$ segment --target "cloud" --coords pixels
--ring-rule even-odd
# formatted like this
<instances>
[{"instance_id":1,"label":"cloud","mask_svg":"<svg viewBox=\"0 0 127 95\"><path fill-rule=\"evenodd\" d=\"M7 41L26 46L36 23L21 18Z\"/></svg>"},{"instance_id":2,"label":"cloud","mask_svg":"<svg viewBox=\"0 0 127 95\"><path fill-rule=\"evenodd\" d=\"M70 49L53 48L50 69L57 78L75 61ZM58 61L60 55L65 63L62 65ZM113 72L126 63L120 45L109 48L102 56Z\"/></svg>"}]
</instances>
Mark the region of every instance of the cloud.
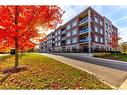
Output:
<instances>
[{"instance_id":1,"label":"cloud","mask_svg":"<svg viewBox=\"0 0 127 95\"><path fill-rule=\"evenodd\" d=\"M111 10L109 11L112 11L108 13L107 16L111 17L113 15L117 13L121 10L125 8L126 7L120 6L110 6ZM113 11L113 9L114 9L114 10Z\"/></svg>"},{"instance_id":2,"label":"cloud","mask_svg":"<svg viewBox=\"0 0 127 95\"><path fill-rule=\"evenodd\" d=\"M93 6L93 8L95 8L97 12L102 13L103 11L103 7L101 6Z\"/></svg>"},{"instance_id":3,"label":"cloud","mask_svg":"<svg viewBox=\"0 0 127 95\"><path fill-rule=\"evenodd\" d=\"M122 43L123 41L127 41L127 27L122 27L124 28L119 28L119 32L118 30L119 34L119 35L122 39L121 38Z\"/></svg>"},{"instance_id":4,"label":"cloud","mask_svg":"<svg viewBox=\"0 0 127 95\"><path fill-rule=\"evenodd\" d=\"M65 12L63 16L63 21L64 19L63 24L67 22L77 15L84 10L86 10L84 9L88 6L60 6Z\"/></svg>"},{"instance_id":5,"label":"cloud","mask_svg":"<svg viewBox=\"0 0 127 95\"><path fill-rule=\"evenodd\" d=\"M125 16L121 18L114 21L114 23L117 23L123 20L127 20L127 16Z\"/></svg>"}]
</instances>

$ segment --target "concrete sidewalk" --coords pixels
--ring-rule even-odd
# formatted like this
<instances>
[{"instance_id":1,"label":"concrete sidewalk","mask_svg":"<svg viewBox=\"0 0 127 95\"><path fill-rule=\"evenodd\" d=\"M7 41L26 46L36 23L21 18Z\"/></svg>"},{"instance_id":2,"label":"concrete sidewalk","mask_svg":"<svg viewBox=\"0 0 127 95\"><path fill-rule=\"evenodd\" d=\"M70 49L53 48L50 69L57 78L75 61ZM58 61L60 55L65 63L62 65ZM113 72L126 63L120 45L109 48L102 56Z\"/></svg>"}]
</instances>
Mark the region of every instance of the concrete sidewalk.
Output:
<instances>
[{"instance_id":1,"label":"concrete sidewalk","mask_svg":"<svg viewBox=\"0 0 127 95\"><path fill-rule=\"evenodd\" d=\"M0 54L0 56L6 56L10 54L8 54Z\"/></svg>"},{"instance_id":2,"label":"concrete sidewalk","mask_svg":"<svg viewBox=\"0 0 127 95\"><path fill-rule=\"evenodd\" d=\"M48 57L49 57L64 63L70 65L74 67L88 72L96 77L100 80L107 83L108 84L109 84L113 87L118 89L121 85L123 85L122 83L126 80L127 76L127 72L125 71L120 70L106 67L104 66L93 64L88 63L81 61L73 59L68 58L63 56L48 54L42 53L44 54L40 54ZM125 84L124 87L119 88L121 89L125 89Z\"/></svg>"}]
</instances>

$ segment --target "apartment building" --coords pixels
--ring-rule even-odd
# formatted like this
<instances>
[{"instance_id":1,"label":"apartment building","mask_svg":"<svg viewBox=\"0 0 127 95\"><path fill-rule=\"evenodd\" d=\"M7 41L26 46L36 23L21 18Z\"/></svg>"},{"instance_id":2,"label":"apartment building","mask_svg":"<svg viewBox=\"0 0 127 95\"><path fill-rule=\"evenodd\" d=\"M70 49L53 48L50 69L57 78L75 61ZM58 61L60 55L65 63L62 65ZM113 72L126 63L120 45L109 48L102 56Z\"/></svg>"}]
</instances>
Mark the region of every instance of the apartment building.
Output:
<instances>
[{"instance_id":1,"label":"apartment building","mask_svg":"<svg viewBox=\"0 0 127 95\"><path fill-rule=\"evenodd\" d=\"M101 15L92 8L90 7L89 7L75 17L63 25L62 25L59 27L54 31L47 35L47 40L41 43L40 44L40 52L88 52L105 51L109 51L113 50L113 48L111 44L112 42L112 35L115 35L116 38L118 38L118 30L112 23L112 22L105 17ZM114 42L117 44L118 44L118 41Z\"/></svg>"}]
</instances>

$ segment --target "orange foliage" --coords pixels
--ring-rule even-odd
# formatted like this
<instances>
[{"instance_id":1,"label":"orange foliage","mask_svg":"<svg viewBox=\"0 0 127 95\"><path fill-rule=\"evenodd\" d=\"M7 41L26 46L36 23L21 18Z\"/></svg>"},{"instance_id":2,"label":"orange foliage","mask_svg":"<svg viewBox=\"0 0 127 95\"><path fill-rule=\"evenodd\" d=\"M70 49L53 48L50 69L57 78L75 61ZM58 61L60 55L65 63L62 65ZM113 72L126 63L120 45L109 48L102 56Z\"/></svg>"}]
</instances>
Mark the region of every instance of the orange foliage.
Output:
<instances>
[{"instance_id":1,"label":"orange foliage","mask_svg":"<svg viewBox=\"0 0 127 95\"><path fill-rule=\"evenodd\" d=\"M63 12L60 7L54 5L48 6L49 5L44 6L45 5L41 6L17 6L18 10L16 13L16 6L0 6L0 50L4 50L8 48L15 48L15 38L18 38L18 45L20 50L25 50L31 48L33 48L35 45L35 43L33 43L32 39L34 39L40 36L35 28L37 25L41 25L44 28L52 29L56 27L56 26L62 22L61 17L62 19ZM17 19L17 24L15 23L15 19Z\"/></svg>"}]
</instances>

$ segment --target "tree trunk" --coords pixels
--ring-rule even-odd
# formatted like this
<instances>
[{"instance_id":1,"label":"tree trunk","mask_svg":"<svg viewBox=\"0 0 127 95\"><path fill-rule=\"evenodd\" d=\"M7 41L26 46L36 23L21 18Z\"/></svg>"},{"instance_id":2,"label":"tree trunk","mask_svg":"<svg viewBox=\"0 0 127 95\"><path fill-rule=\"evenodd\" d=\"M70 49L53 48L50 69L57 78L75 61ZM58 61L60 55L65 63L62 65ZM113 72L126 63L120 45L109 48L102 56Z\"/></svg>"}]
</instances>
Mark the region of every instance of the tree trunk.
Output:
<instances>
[{"instance_id":1,"label":"tree trunk","mask_svg":"<svg viewBox=\"0 0 127 95\"><path fill-rule=\"evenodd\" d=\"M18 47L18 38L15 38L15 64L14 68L17 68L19 64L19 60L18 49L19 45Z\"/></svg>"},{"instance_id":2,"label":"tree trunk","mask_svg":"<svg viewBox=\"0 0 127 95\"><path fill-rule=\"evenodd\" d=\"M18 38L16 37L14 38L15 42L15 64L14 68L17 68L19 64L19 60L17 59L19 59L18 52L19 47L18 42ZM19 12L17 4L15 7L15 24L17 27L18 23ZM15 32L18 32L18 29L16 29Z\"/></svg>"}]
</instances>

